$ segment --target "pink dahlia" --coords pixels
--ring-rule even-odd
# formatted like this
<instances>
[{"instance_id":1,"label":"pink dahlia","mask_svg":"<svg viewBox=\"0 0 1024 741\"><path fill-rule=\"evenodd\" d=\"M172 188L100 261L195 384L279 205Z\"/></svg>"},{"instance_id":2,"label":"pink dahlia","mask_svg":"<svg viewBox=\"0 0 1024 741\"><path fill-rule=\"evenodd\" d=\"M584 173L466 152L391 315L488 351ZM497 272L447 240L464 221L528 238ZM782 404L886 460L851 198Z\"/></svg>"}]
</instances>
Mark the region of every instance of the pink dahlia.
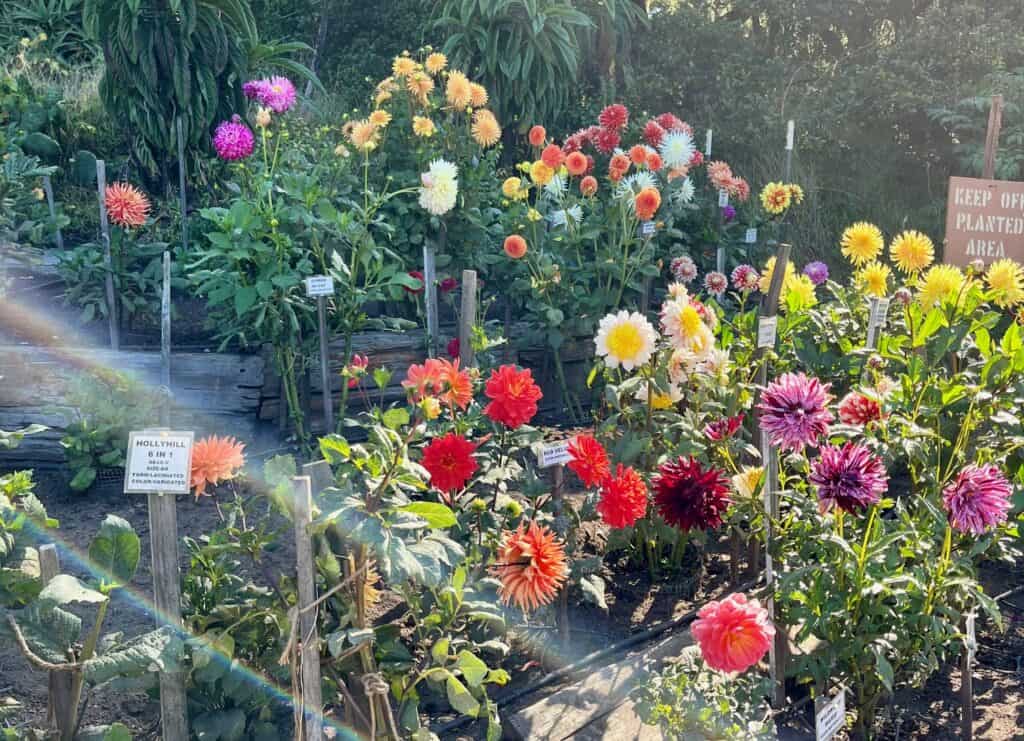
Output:
<instances>
[{"instance_id":1,"label":"pink dahlia","mask_svg":"<svg viewBox=\"0 0 1024 741\"><path fill-rule=\"evenodd\" d=\"M657 147L661 142L665 134L665 130L657 121L652 119L645 124L643 131L643 138L651 147Z\"/></svg>"},{"instance_id":2,"label":"pink dahlia","mask_svg":"<svg viewBox=\"0 0 1024 741\"><path fill-rule=\"evenodd\" d=\"M713 669L725 672L741 672L756 664L768 651L775 634L775 629L770 620L766 609L762 608L757 600L749 600L741 593L735 593L720 601L711 601L698 611L698 618L691 627L691 632L700 647L702 656L706 664Z\"/></svg>"},{"instance_id":3,"label":"pink dahlia","mask_svg":"<svg viewBox=\"0 0 1024 741\"><path fill-rule=\"evenodd\" d=\"M287 77L275 76L265 80L257 95L257 100L277 113L284 113L293 106L296 100L296 90L293 84Z\"/></svg>"},{"instance_id":4,"label":"pink dahlia","mask_svg":"<svg viewBox=\"0 0 1024 741\"><path fill-rule=\"evenodd\" d=\"M567 137L562 148L566 154L582 150L583 146L589 141L587 130L581 129Z\"/></svg>"},{"instance_id":5,"label":"pink dahlia","mask_svg":"<svg viewBox=\"0 0 1024 741\"><path fill-rule=\"evenodd\" d=\"M606 129L616 131L620 131L626 127L629 117L628 109L623 104L612 104L603 109L598 117L598 121L601 126Z\"/></svg>"},{"instance_id":6,"label":"pink dahlia","mask_svg":"<svg viewBox=\"0 0 1024 741\"><path fill-rule=\"evenodd\" d=\"M240 117L236 115L229 121L222 122L216 127L212 142L219 158L226 161L234 161L244 159L252 154L254 147L254 136L249 127L242 123Z\"/></svg>"},{"instance_id":7,"label":"pink dahlia","mask_svg":"<svg viewBox=\"0 0 1024 741\"><path fill-rule=\"evenodd\" d=\"M718 528L722 523L722 516L730 504L728 493L728 480L724 472L711 466L705 470L694 457L686 458L680 456L676 461L668 461L660 466L658 475L654 482L655 492L655 503L659 513L666 523L683 530Z\"/></svg>"},{"instance_id":8,"label":"pink dahlia","mask_svg":"<svg viewBox=\"0 0 1024 741\"><path fill-rule=\"evenodd\" d=\"M673 275L676 280L683 283L690 283L697 275L698 270L694 261L689 256L683 255L673 259L670 264L670 268Z\"/></svg>"},{"instance_id":9,"label":"pink dahlia","mask_svg":"<svg viewBox=\"0 0 1024 741\"><path fill-rule=\"evenodd\" d=\"M610 154L619 146L621 139L619 133L611 129L601 129L594 135L593 140L594 145L602 154Z\"/></svg>"},{"instance_id":10,"label":"pink dahlia","mask_svg":"<svg viewBox=\"0 0 1024 741\"><path fill-rule=\"evenodd\" d=\"M757 270L749 264L741 264L734 269L731 275L731 281L735 290L742 292L754 291L758 289L760 280L760 276Z\"/></svg>"},{"instance_id":11,"label":"pink dahlia","mask_svg":"<svg viewBox=\"0 0 1024 741\"><path fill-rule=\"evenodd\" d=\"M885 468L880 458L863 445L848 442L841 447L827 445L821 449L819 457L812 465L808 480L817 487L821 512L829 511L834 505L851 514L878 502L882 494L887 490L888 480Z\"/></svg>"},{"instance_id":12,"label":"pink dahlia","mask_svg":"<svg viewBox=\"0 0 1024 741\"><path fill-rule=\"evenodd\" d=\"M690 167L698 167L704 163L704 155L702 151L696 148L691 158L689 164Z\"/></svg>"},{"instance_id":13,"label":"pink dahlia","mask_svg":"<svg viewBox=\"0 0 1024 741\"><path fill-rule=\"evenodd\" d=\"M719 297L727 291L728 287L728 279L723 273L716 271L711 271L705 275L704 282L704 286L707 291L712 294Z\"/></svg>"},{"instance_id":14,"label":"pink dahlia","mask_svg":"<svg viewBox=\"0 0 1024 741\"><path fill-rule=\"evenodd\" d=\"M805 446L815 445L820 437L828 433L829 426L834 418L827 406L833 398L828 392L831 385L822 383L816 378L801 373L785 373L767 386L762 395L759 405L761 428L766 431L772 444L783 450L802 451Z\"/></svg>"},{"instance_id":15,"label":"pink dahlia","mask_svg":"<svg viewBox=\"0 0 1024 741\"><path fill-rule=\"evenodd\" d=\"M656 117L655 121L666 131L678 131L686 133L692 137L693 132L691 127L672 113L663 113Z\"/></svg>"},{"instance_id":16,"label":"pink dahlia","mask_svg":"<svg viewBox=\"0 0 1024 741\"><path fill-rule=\"evenodd\" d=\"M267 80L263 79L258 80L252 80L244 83L242 87L243 93L247 99L254 100L259 100L262 92L267 85Z\"/></svg>"},{"instance_id":17,"label":"pink dahlia","mask_svg":"<svg viewBox=\"0 0 1024 741\"><path fill-rule=\"evenodd\" d=\"M840 402L838 408L838 415L841 422L845 424L858 425L865 425L883 418L880 402L858 391L850 391Z\"/></svg>"},{"instance_id":18,"label":"pink dahlia","mask_svg":"<svg viewBox=\"0 0 1024 741\"><path fill-rule=\"evenodd\" d=\"M1005 476L996 465L990 463L985 465L970 464L964 467L957 476L956 480L943 489L943 501L951 526L962 532L980 535L989 529L1005 521L1011 505L1012 486Z\"/></svg>"}]
</instances>

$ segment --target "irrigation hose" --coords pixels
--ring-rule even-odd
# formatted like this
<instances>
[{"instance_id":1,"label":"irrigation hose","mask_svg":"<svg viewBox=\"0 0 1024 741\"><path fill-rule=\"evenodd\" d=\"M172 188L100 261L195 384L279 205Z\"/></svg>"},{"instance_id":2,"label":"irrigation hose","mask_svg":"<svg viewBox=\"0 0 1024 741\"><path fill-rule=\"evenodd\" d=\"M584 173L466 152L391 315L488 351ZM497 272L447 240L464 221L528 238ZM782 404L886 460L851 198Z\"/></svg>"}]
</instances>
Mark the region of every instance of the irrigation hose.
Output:
<instances>
[{"instance_id":1,"label":"irrigation hose","mask_svg":"<svg viewBox=\"0 0 1024 741\"><path fill-rule=\"evenodd\" d=\"M617 644L593 652L567 665L548 673L533 683L495 698L495 702L500 706L506 705L543 688L594 663L610 656L622 653L635 646L653 639L670 630L684 627L695 620L700 606L674 619L666 621L633 635ZM478 719L468 716L461 716L431 729L439 738L445 738L448 734ZM734 591L746 592L756 586L759 580L755 579L738 586Z\"/></svg>"}]
</instances>

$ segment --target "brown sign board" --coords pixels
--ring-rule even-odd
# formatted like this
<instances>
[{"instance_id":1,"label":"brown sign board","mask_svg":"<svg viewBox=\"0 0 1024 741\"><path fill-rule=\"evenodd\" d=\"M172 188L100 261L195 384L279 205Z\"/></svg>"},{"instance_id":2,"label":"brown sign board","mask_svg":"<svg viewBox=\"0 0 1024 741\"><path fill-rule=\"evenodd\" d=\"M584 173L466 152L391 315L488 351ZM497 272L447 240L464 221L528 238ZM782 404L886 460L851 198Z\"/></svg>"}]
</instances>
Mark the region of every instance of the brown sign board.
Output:
<instances>
[{"instance_id":1,"label":"brown sign board","mask_svg":"<svg viewBox=\"0 0 1024 741\"><path fill-rule=\"evenodd\" d=\"M949 185L944 255L944 262L965 267L974 260L980 259L988 263L1007 257L1024 265L1024 182L1004 181L957 177L951 177Z\"/></svg>"}]
</instances>

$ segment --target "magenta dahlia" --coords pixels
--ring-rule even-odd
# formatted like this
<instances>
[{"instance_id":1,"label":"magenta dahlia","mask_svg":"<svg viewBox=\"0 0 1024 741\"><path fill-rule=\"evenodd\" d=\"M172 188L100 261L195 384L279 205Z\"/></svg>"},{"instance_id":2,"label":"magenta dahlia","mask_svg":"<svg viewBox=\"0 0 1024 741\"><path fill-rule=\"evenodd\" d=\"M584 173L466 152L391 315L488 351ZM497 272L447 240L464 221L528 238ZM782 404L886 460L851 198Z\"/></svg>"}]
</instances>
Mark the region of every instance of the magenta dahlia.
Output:
<instances>
[{"instance_id":1,"label":"magenta dahlia","mask_svg":"<svg viewBox=\"0 0 1024 741\"><path fill-rule=\"evenodd\" d=\"M744 414L741 413L735 416L722 418L707 424L703 431L705 436L708 440L716 442L732 438L740 428L744 419Z\"/></svg>"},{"instance_id":2,"label":"magenta dahlia","mask_svg":"<svg viewBox=\"0 0 1024 741\"><path fill-rule=\"evenodd\" d=\"M267 80L263 79L253 80L244 83L242 87L243 93L247 99L254 100L259 100L262 92L267 85Z\"/></svg>"},{"instance_id":3,"label":"magenta dahlia","mask_svg":"<svg viewBox=\"0 0 1024 741\"><path fill-rule=\"evenodd\" d=\"M244 159L252 154L254 147L254 136L249 127L242 123L240 117L236 115L229 121L223 121L216 127L212 142L219 158L226 161L234 161Z\"/></svg>"},{"instance_id":4,"label":"magenta dahlia","mask_svg":"<svg viewBox=\"0 0 1024 741\"><path fill-rule=\"evenodd\" d=\"M691 282L697 275L698 269L694 261L689 256L683 255L673 259L670 264L670 269L675 279L680 282L685 283Z\"/></svg>"},{"instance_id":5,"label":"magenta dahlia","mask_svg":"<svg viewBox=\"0 0 1024 741\"><path fill-rule=\"evenodd\" d=\"M593 136L592 142L599 151L604 154L611 154L619 145L621 141L621 137L617 131L610 129L600 129Z\"/></svg>"},{"instance_id":6,"label":"magenta dahlia","mask_svg":"<svg viewBox=\"0 0 1024 741\"><path fill-rule=\"evenodd\" d=\"M704 469L694 457L686 458L681 456L675 461L668 461L660 466L658 475L654 482L655 492L655 503L659 513L666 523L683 530L718 528L722 523L722 516L730 504L728 493L728 480L724 472L714 467Z\"/></svg>"},{"instance_id":7,"label":"magenta dahlia","mask_svg":"<svg viewBox=\"0 0 1024 741\"><path fill-rule=\"evenodd\" d=\"M819 438L827 433L834 416L826 407L833 398L828 392L831 385L822 383L816 378L801 373L785 373L767 386L762 395L759 405L761 428L766 431L772 444L783 450L802 451L805 446L816 444Z\"/></svg>"},{"instance_id":8,"label":"magenta dahlia","mask_svg":"<svg viewBox=\"0 0 1024 741\"><path fill-rule=\"evenodd\" d=\"M643 138L651 147L657 147L661 142L665 134L665 130L657 121L652 119L645 124L643 132Z\"/></svg>"},{"instance_id":9,"label":"magenta dahlia","mask_svg":"<svg viewBox=\"0 0 1024 741\"><path fill-rule=\"evenodd\" d=\"M943 489L943 501L951 526L962 532L980 535L989 529L1005 521L1011 505L1012 486L1005 476L996 465L989 463L984 465L970 464L962 469L955 480Z\"/></svg>"},{"instance_id":10,"label":"magenta dahlia","mask_svg":"<svg viewBox=\"0 0 1024 741\"><path fill-rule=\"evenodd\" d=\"M836 506L842 510L852 514L878 502L888 485L887 473L880 458L863 445L848 442L842 446L826 446L821 449L818 459L812 464L808 480L817 487L821 511L825 512Z\"/></svg>"},{"instance_id":11,"label":"magenta dahlia","mask_svg":"<svg viewBox=\"0 0 1024 741\"><path fill-rule=\"evenodd\" d=\"M292 107L296 100L296 90L293 83L287 78L282 76L274 76L265 81L257 96L260 103L270 108L277 113L284 113Z\"/></svg>"}]
</instances>

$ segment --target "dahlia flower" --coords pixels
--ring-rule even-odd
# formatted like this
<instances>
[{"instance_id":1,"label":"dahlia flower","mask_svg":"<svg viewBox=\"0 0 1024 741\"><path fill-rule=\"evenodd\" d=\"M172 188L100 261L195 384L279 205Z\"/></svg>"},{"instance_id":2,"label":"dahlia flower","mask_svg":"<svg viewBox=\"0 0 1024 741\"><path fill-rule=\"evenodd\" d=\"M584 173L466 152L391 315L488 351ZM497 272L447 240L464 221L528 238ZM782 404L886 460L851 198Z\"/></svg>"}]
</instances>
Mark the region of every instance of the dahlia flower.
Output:
<instances>
[{"instance_id":1,"label":"dahlia flower","mask_svg":"<svg viewBox=\"0 0 1024 741\"><path fill-rule=\"evenodd\" d=\"M656 188L650 187L643 187L636 195L634 201L634 207L638 219L642 221L648 221L652 219L659 208L661 204L661 197L659 192Z\"/></svg>"},{"instance_id":2,"label":"dahlia flower","mask_svg":"<svg viewBox=\"0 0 1024 741\"><path fill-rule=\"evenodd\" d=\"M883 416L881 405L879 401L859 391L850 391L840 402L838 408L838 415L841 423L855 425L863 425L882 420Z\"/></svg>"},{"instance_id":3,"label":"dahlia flower","mask_svg":"<svg viewBox=\"0 0 1024 741\"><path fill-rule=\"evenodd\" d=\"M863 265L856 273L854 277L856 283L861 286L869 296L882 297L886 296L888 292L888 280L891 274L890 267L878 261L872 261Z\"/></svg>"},{"instance_id":4,"label":"dahlia flower","mask_svg":"<svg viewBox=\"0 0 1024 741\"><path fill-rule=\"evenodd\" d=\"M457 110L464 109L470 106L472 101L472 89L469 80L462 71L452 70L449 74L447 79L445 92L447 101L451 107Z\"/></svg>"},{"instance_id":5,"label":"dahlia flower","mask_svg":"<svg viewBox=\"0 0 1024 741\"><path fill-rule=\"evenodd\" d=\"M980 535L1005 521L1011 506L1012 485L996 465L990 463L982 465L969 464L960 471L955 480L943 489L943 504L947 512L951 526L963 533Z\"/></svg>"},{"instance_id":6,"label":"dahlia flower","mask_svg":"<svg viewBox=\"0 0 1024 741\"><path fill-rule=\"evenodd\" d=\"M598 123L605 129L615 131L619 131L625 128L628 123L629 113L627 108L621 104L613 104L604 108L598 116Z\"/></svg>"},{"instance_id":7,"label":"dahlia flower","mask_svg":"<svg viewBox=\"0 0 1024 741\"><path fill-rule=\"evenodd\" d=\"M543 396L540 387L535 383L530 369L519 370L513 365L504 365L492 371L485 388L485 395L491 400L484 410L484 414L494 421L502 424L511 429L516 429L531 420L537 414L537 403Z\"/></svg>"},{"instance_id":8,"label":"dahlia flower","mask_svg":"<svg viewBox=\"0 0 1024 741\"><path fill-rule=\"evenodd\" d=\"M503 604L515 604L520 610L528 611L550 603L568 576L569 570L563 546L552 531L534 521L527 526L521 522L516 531L505 531L497 556L497 562L492 568L492 572L501 582L499 594Z\"/></svg>"},{"instance_id":9,"label":"dahlia flower","mask_svg":"<svg viewBox=\"0 0 1024 741\"><path fill-rule=\"evenodd\" d=\"M597 150L603 154L611 154L620 144L621 138L618 132L610 129L601 129L595 134L593 143Z\"/></svg>"},{"instance_id":10,"label":"dahlia flower","mask_svg":"<svg viewBox=\"0 0 1024 741\"><path fill-rule=\"evenodd\" d=\"M701 608L691 628L691 632L698 644L704 661L711 669L724 672L742 672L755 665L770 648L775 632L766 609L762 608L757 600L748 601L744 594L734 593L720 601L711 601Z\"/></svg>"},{"instance_id":11,"label":"dahlia flower","mask_svg":"<svg viewBox=\"0 0 1024 741\"><path fill-rule=\"evenodd\" d=\"M690 177L686 177L677 189L673 193L673 200L678 205L685 205L692 202L695 195L695 187Z\"/></svg>"},{"instance_id":12,"label":"dahlia flower","mask_svg":"<svg viewBox=\"0 0 1024 741\"><path fill-rule=\"evenodd\" d=\"M711 441L716 442L732 438L740 428L744 419L745 415L741 413L736 415L719 419L707 424L703 431L706 438Z\"/></svg>"},{"instance_id":13,"label":"dahlia flower","mask_svg":"<svg viewBox=\"0 0 1024 741\"><path fill-rule=\"evenodd\" d=\"M662 307L660 321L662 330L675 348L687 350L700 357L714 346L714 335L702 317L699 307L686 296L665 301Z\"/></svg>"},{"instance_id":14,"label":"dahlia flower","mask_svg":"<svg viewBox=\"0 0 1024 741\"><path fill-rule=\"evenodd\" d=\"M424 65L427 71L432 75L436 75L446 68L448 61L446 55L440 52L432 52L426 59Z\"/></svg>"},{"instance_id":15,"label":"dahlia flower","mask_svg":"<svg viewBox=\"0 0 1024 741\"><path fill-rule=\"evenodd\" d=\"M914 274L931 265L934 259L934 247L931 239L921 232L914 230L907 230L895 237L890 246L890 257L898 269L905 274Z\"/></svg>"},{"instance_id":16,"label":"dahlia flower","mask_svg":"<svg viewBox=\"0 0 1024 741\"><path fill-rule=\"evenodd\" d=\"M680 456L676 461L668 461L660 466L658 475L654 481L654 501L660 515L665 522L684 531L695 529L703 530L719 527L722 523L722 516L729 506L728 481L723 471L713 467L704 469L694 457L687 458Z\"/></svg>"},{"instance_id":17,"label":"dahlia flower","mask_svg":"<svg viewBox=\"0 0 1024 741\"><path fill-rule=\"evenodd\" d=\"M566 168L570 176L579 176L584 174L587 170L589 164L585 155L577 150L569 153L565 158Z\"/></svg>"},{"instance_id":18,"label":"dahlia flower","mask_svg":"<svg viewBox=\"0 0 1024 741\"><path fill-rule=\"evenodd\" d=\"M948 301L955 300L964 285L965 278L962 272L956 266L944 264L937 264L928 269L920 280L919 285L919 298L923 307L928 308Z\"/></svg>"},{"instance_id":19,"label":"dahlia flower","mask_svg":"<svg viewBox=\"0 0 1024 741\"><path fill-rule=\"evenodd\" d=\"M546 131L544 127L540 125L535 125L529 130L528 137L529 143L534 147L539 147L543 145L546 139Z\"/></svg>"},{"instance_id":20,"label":"dahlia flower","mask_svg":"<svg viewBox=\"0 0 1024 741\"><path fill-rule=\"evenodd\" d=\"M647 510L647 488L641 476L632 468L618 464L615 474L606 476L601 484L600 499L597 505L597 510L605 523L614 528L630 527L645 515Z\"/></svg>"},{"instance_id":21,"label":"dahlia flower","mask_svg":"<svg viewBox=\"0 0 1024 741\"><path fill-rule=\"evenodd\" d=\"M417 63L407 55L403 54L394 58L392 65L392 74L396 77L405 77L411 74L417 70Z\"/></svg>"},{"instance_id":22,"label":"dahlia flower","mask_svg":"<svg viewBox=\"0 0 1024 741\"><path fill-rule=\"evenodd\" d=\"M716 296L720 297L728 290L728 279L723 273L716 271L711 271L706 274L704 280L705 289L710 293Z\"/></svg>"},{"instance_id":23,"label":"dahlia flower","mask_svg":"<svg viewBox=\"0 0 1024 741\"><path fill-rule=\"evenodd\" d=\"M457 166L443 159L436 159L431 163L427 172L421 175L422 185L419 189L419 204L431 214L440 216L450 211L456 204L458 191Z\"/></svg>"},{"instance_id":24,"label":"dahlia flower","mask_svg":"<svg viewBox=\"0 0 1024 741\"><path fill-rule=\"evenodd\" d=\"M129 183L115 182L105 188L104 198L108 217L114 223L125 228L138 227L144 225L150 209L150 202L144 194Z\"/></svg>"},{"instance_id":25,"label":"dahlia flower","mask_svg":"<svg viewBox=\"0 0 1024 741\"><path fill-rule=\"evenodd\" d=\"M528 246L526 240L520 235L514 234L506 237L504 241L503 248L506 255L513 259L520 259L528 252Z\"/></svg>"},{"instance_id":26,"label":"dahlia flower","mask_svg":"<svg viewBox=\"0 0 1024 741\"><path fill-rule=\"evenodd\" d=\"M288 78L281 76L274 76L265 81L265 85L261 86L257 94L257 100L278 114L286 112L296 103L296 90L294 85Z\"/></svg>"},{"instance_id":27,"label":"dahlia flower","mask_svg":"<svg viewBox=\"0 0 1024 741\"><path fill-rule=\"evenodd\" d=\"M802 451L805 446L816 445L820 437L827 434L834 417L827 407L832 398L829 392L830 384L822 384L817 378L809 377L802 373L785 373L767 386L762 395L758 406L761 428L766 431L772 444L783 450Z\"/></svg>"},{"instance_id":28,"label":"dahlia flower","mask_svg":"<svg viewBox=\"0 0 1024 741\"><path fill-rule=\"evenodd\" d=\"M588 197L593 196L598 191L598 182L592 175L588 175L580 180L580 189L581 195Z\"/></svg>"},{"instance_id":29,"label":"dahlia flower","mask_svg":"<svg viewBox=\"0 0 1024 741\"><path fill-rule=\"evenodd\" d=\"M665 166L671 169L688 166L696 149L691 136L682 130L673 130L664 135L658 147L658 151Z\"/></svg>"},{"instance_id":30,"label":"dahlia flower","mask_svg":"<svg viewBox=\"0 0 1024 741\"><path fill-rule=\"evenodd\" d=\"M431 485L447 496L462 489L479 466L473 456L477 445L452 431L441 437L434 438L424 449L421 465L429 472Z\"/></svg>"},{"instance_id":31,"label":"dahlia flower","mask_svg":"<svg viewBox=\"0 0 1024 741\"><path fill-rule=\"evenodd\" d=\"M753 266L746 264L741 264L734 269L731 275L731 281L734 289L741 292L745 292L757 290L760 282L760 276L757 271Z\"/></svg>"},{"instance_id":32,"label":"dahlia flower","mask_svg":"<svg viewBox=\"0 0 1024 741\"><path fill-rule=\"evenodd\" d=\"M492 112L485 109L481 109L474 112L471 128L471 133L475 141L482 147L487 148L497 144L500 140L502 132L500 125Z\"/></svg>"},{"instance_id":33,"label":"dahlia flower","mask_svg":"<svg viewBox=\"0 0 1024 741\"><path fill-rule=\"evenodd\" d=\"M432 120L428 117L418 115L413 117L412 125L414 134L419 137L424 138L428 138L432 136L436 133L436 127Z\"/></svg>"},{"instance_id":34,"label":"dahlia flower","mask_svg":"<svg viewBox=\"0 0 1024 741\"><path fill-rule=\"evenodd\" d=\"M215 150L219 158L226 161L235 161L247 158L252 154L254 147L254 136L249 127L242 123L240 117L236 115L229 121L223 121L217 126L212 141Z\"/></svg>"},{"instance_id":35,"label":"dahlia flower","mask_svg":"<svg viewBox=\"0 0 1024 741\"><path fill-rule=\"evenodd\" d=\"M595 338L596 353L603 358L607 367L613 368L621 367L628 372L647 363L653 354L657 340L657 334L647 319L641 313L622 310L617 313L606 315L600 322L598 332Z\"/></svg>"},{"instance_id":36,"label":"dahlia flower","mask_svg":"<svg viewBox=\"0 0 1024 741\"><path fill-rule=\"evenodd\" d=\"M856 266L861 266L876 259L884 247L884 239L882 233L878 227L866 222L857 222L846 228L843 232L840 239L841 253L852 263Z\"/></svg>"},{"instance_id":37,"label":"dahlia flower","mask_svg":"<svg viewBox=\"0 0 1024 741\"><path fill-rule=\"evenodd\" d=\"M578 435L568 445L570 460L567 465L580 479L586 487L591 487L601 484L610 474L610 463L604 447L591 435Z\"/></svg>"},{"instance_id":38,"label":"dahlia flower","mask_svg":"<svg viewBox=\"0 0 1024 741\"><path fill-rule=\"evenodd\" d=\"M664 128L655 120L650 120L645 125L643 131L643 138L650 146L657 147L661 142L666 132Z\"/></svg>"},{"instance_id":39,"label":"dahlia flower","mask_svg":"<svg viewBox=\"0 0 1024 741\"><path fill-rule=\"evenodd\" d=\"M992 263L985 275L985 281L995 303L1002 308L1012 307L1024 301L1024 268L1014 260L1008 259L1002 259Z\"/></svg>"},{"instance_id":40,"label":"dahlia flower","mask_svg":"<svg viewBox=\"0 0 1024 741\"><path fill-rule=\"evenodd\" d=\"M770 182L764 186L760 194L760 199L762 206L766 212L773 215L777 215L781 214L789 208L792 200L789 188L784 184L780 182Z\"/></svg>"},{"instance_id":41,"label":"dahlia flower","mask_svg":"<svg viewBox=\"0 0 1024 741\"><path fill-rule=\"evenodd\" d=\"M676 280L682 283L690 283L697 275L698 270L694 261L689 256L683 255L673 259L670 264L670 269Z\"/></svg>"},{"instance_id":42,"label":"dahlia flower","mask_svg":"<svg viewBox=\"0 0 1024 741\"><path fill-rule=\"evenodd\" d=\"M820 261L813 261L804 266L803 274L807 276L815 286L825 283L829 277L829 273L828 266L824 263Z\"/></svg>"},{"instance_id":43,"label":"dahlia flower","mask_svg":"<svg viewBox=\"0 0 1024 741\"><path fill-rule=\"evenodd\" d=\"M864 446L853 442L848 442L841 447L828 445L821 448L819 457L812 463L808 481L817 487L820 509L825 512L836 506L846 512L853 514L878 502L888 486L888 477L881 459Z\"/></svg>"},{"instance_id":44,"label":"dahlia flower","mask_svg":"<svg viewBox=\"0 0 1024 741\"><path fill-rule=\"evenodd\" d=\"M487 104L489 97L486 88L478 83L470 82L471 104L474 108L481 108Z\"/></svg>"},{"instance_id":45,"label":"dahlia flower","mask_svg":"<svg viewBox=\"0 0 1024 741\"><path fill-rule=\"evenodd\" d=\"M244 453L244 444L232 437L211 435L198 441L193 445L191 462L190 483L194 489L196 498L205 494L207 485L214 486L224 481L232 479L245 464Z\"/></svg>"},{"instance_id":46,"label":"dahlia flower","mask_svg":"<svg viewBox=\"0 0 1024 741\"><path fill-rule=\"evenodd\" d=\"M764 467L758 466L757 467L745 466L742 470L731 478L731 482L735 491L743 498L752 498L756 492L758 487L761 483L764 473Z\"/></svg>"}]
</instances>

